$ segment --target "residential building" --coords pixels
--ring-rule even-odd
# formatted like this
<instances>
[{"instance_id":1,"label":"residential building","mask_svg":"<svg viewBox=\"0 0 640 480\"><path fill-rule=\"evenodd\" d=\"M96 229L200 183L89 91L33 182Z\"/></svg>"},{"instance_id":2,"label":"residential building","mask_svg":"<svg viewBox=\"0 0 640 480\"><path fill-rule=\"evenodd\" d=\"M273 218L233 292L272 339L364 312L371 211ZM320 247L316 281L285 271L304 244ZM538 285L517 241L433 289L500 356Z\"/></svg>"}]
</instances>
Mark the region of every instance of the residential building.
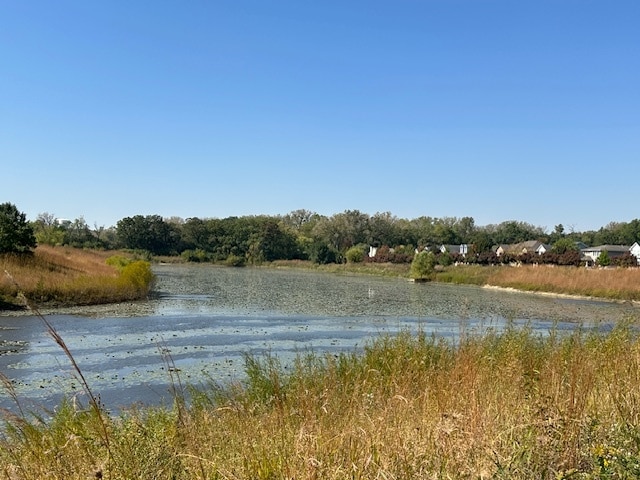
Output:
<instances>
[{"instance_id":1,"label":"residential building","mask_svg":"<svg viewBox=\"0 0 640 480\"><path fill-rule=\"evenodd\" d=\"M536 240L531 240L529 241L521 242L517 244L507 244L498 246L495 252L498 257L506 253L513 255L520 255L528 253L536 253L540 255L550 250L550 246Z\"/></svg>"},{"instance_id":2,"label":"residential building","mask_svg":"<svg viewBox=\"0 0 640 480\"><path fill-rule=\"evenodd\" d=\"M623 256L625 254L630 252L630 247L622 245L602 245L598 246L585 248L581 250L584 260L589 263L595 263L601 255L605 250L611 259Z\"/></svg>"},{"instance_id":3,"label":"residential building","mask_svg":"<svg viewBox=\"0 0 640 480\"><path fill-rule=\"evenodd\" d=\"M639 266L640 264L640 245L638 242L634 242L634 243L629 249L630 253L636 257Z\"/></svg>"}]
</instances>

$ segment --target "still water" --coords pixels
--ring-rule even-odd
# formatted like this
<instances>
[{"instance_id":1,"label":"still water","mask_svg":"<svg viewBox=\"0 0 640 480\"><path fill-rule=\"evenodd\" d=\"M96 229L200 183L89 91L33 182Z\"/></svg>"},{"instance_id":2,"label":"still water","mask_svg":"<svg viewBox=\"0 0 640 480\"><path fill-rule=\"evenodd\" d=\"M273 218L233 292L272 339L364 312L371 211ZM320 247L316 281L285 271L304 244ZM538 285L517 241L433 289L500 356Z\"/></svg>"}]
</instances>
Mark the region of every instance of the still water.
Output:
<instances>
[{"instance_id":1,"label":"still water","mask_svg":"<svg viewBox=\"0 0 640 480\"><path fill-rule=\"evenodd\" d=\"M639 309L629 304L561 298L473 287L436 284L414 284L405 280L360 276L342 276L305 271L204 266L161 265L154 267L157 281L153 298L145 302L69 309L43 312L67 345L93 391L108 408L114 410L136 403L159 404L171 401L171 378L193 386L242 380L244 373L244 354L274 354L285 364L300 353L335 354L359 349L377 335L405 330L422 331L454 339L461 333L503 328L508 322L530 326L544 333L553 328L571 329L578 325L606 328L618 320L639 317ZM87 400L65 354L49 335L41 319L33 315L0 315L0 370L12 383L24 409L54 408L65 394L86 404ZM15 403L5 388L0 390L0 408L16 409Z\"/></svg>"}]
</instances>

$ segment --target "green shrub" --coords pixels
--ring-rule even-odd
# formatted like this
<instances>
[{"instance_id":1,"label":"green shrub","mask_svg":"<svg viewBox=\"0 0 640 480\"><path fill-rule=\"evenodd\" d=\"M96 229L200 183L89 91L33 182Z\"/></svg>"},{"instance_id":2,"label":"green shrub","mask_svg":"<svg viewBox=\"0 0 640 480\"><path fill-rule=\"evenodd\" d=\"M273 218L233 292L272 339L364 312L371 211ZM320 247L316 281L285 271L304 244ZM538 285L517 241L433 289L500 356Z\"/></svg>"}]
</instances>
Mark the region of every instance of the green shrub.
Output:
<instances>
[{"instance_id":1,"label":"green shrub","mask_svg":"<svg viewBox=\"0 0 640 480\"><path fill-rule=\"evenodd\" d=\"M228 266L236 267L240 267L245 266L246 263L245 258L240 256L231 254L227 258L224 263Z\"/></svg>"},{"instance_id":2,"label":"green shrub","mask_svg":"<svg viewBox=\"0 0 640 480\"><path fill-rule=\"evenodd\" d=\"M364 252L362 248L358 246L353 246L346 251L345 256L348 263L361 263L364 259Z\"/></svg>"},{"instance_id":3,"label":"green shrub","mask_svg":"<svg viewBox=\"0 0 640 480\"><path fill-rule=\"evenodd\" d=\"M154 275L149 262L139 260L137 261L133 261L122 268L120 274L120 279L122 282L131 286L139 292L146 292L150 291L154 279Z\"/></svg>"},{"instance_id":4,"label":"green shrub","mask_svg":"<svg viewBox=\"0 0 640 480\"><path fill-rule=\"evenodd\" d=\"M429 251L424 251L415 255L410 268L410 277L415 280L424 280L429 279L434 272L436 260L435 255Z\"/></svg>"},{"instance_id":5,"label":"green shrub","mask_svg":"<svg viewBox=\"0 0 640 480\"><path fill-rule=\"evenodd\" d=\"M119 269L120 270L131 263L133 261L132 260L123 256L119 255L113 255L115 256L108 257L105 261L107 265L113 266Z\"/></svg>"},{"instance_id":6,"label":"green shrub","mask_svg":"<svg viewBox=\"0 0 640 480\"><path fill-rule=\"evenodd\" d=\"M448 266L452 265L453 261L453 259L452 255L448 252L445 252L438 255L438 264L442 266Z\"/></svg>"},{"instance_id":7,"label":"green shrub","mask_svg":"<svg viewBox=\"0 0 640 480\"><path fill-rule=\"evenodd\" d=\"M193 250L189 249L182 252L181 256L185 261L192 262L207 262L209 259L209 255L205 250L201 249L197 249Z\"/></svg>"}]
</instances>

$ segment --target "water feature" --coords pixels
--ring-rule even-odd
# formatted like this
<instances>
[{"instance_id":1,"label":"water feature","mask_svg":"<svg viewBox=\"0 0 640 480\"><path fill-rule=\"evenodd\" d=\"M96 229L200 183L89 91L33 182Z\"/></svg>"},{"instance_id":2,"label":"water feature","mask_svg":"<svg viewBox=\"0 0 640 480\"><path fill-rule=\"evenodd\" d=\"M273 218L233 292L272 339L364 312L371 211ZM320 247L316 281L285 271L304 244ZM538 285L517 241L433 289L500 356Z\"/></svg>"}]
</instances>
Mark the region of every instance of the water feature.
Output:
<instances>
[{"instance_id":1,"label":"water feature","mask_svg":"<svg viewBox=\"0 0 640 480\"><path fill-rule=\"evenodd\" d=\"M135 403L156 404L171 401L171 379L195 386L212 381L219 383L242 380L244 372L244 355L271 353L287 362L299 353L311 351L321 354L335 354L360 348L376 335L407 329L418 330L454 338L462 331L480 331L487 328L500 329L508 323L526 324L545 333L552 328L571 329L578 325L608 325L625 318L637 318L639 309L630 304L554 297L473 287L436 284L414 284L405 280L363 276L342 276L307 271L252 268L226 268L207 265L160 265L154 267L158 278L153 298L143 302L63 309L43 312L67 344L92 389L108 408L115 409ZM0 317L0 372L10 379L25 409L36 409L56 406L63 395L75 396L86 405L86 398L65 354L48 334L42 320L36 316L8 314ZM15 404L6 390L0 390L0 408L15 409Z\"/></svg>"}]
</instances>

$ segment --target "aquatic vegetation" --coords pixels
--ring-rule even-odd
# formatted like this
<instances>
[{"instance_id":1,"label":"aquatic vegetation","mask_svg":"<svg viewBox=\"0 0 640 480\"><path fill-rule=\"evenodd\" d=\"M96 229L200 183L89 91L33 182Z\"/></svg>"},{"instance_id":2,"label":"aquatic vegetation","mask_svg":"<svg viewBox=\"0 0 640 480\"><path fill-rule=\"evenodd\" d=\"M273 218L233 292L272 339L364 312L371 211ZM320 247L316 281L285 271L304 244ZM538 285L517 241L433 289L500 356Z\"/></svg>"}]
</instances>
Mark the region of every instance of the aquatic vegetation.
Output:
<instances>
[{"instance_id":1,"label":"aquatic vegetation","mask_svg":"<svg viewBox=\"0 0 640 480\"><path fill-rule=\"evenodd\" d=\"M50 417L28 420L19 416L7 417L0 450L0 478L154 478L159 479L266 478L500 478L519 479L542 478L637 478L640 462L640 342L635 325L624 322L607 332L577 328L574 332L550 332L542 336L525 327L465 335L455 344L436 336L403 332L374 339L362 352L333 355L300 354L292 365L282 365L275 356L246 356L247 381L223 387L213 383L209 387L191 391L188 400L181 388L175 389L175 408L133 408L116 417L102 411L103 426L95 411L66 402Z\"/></svg>"}]
</instances>

